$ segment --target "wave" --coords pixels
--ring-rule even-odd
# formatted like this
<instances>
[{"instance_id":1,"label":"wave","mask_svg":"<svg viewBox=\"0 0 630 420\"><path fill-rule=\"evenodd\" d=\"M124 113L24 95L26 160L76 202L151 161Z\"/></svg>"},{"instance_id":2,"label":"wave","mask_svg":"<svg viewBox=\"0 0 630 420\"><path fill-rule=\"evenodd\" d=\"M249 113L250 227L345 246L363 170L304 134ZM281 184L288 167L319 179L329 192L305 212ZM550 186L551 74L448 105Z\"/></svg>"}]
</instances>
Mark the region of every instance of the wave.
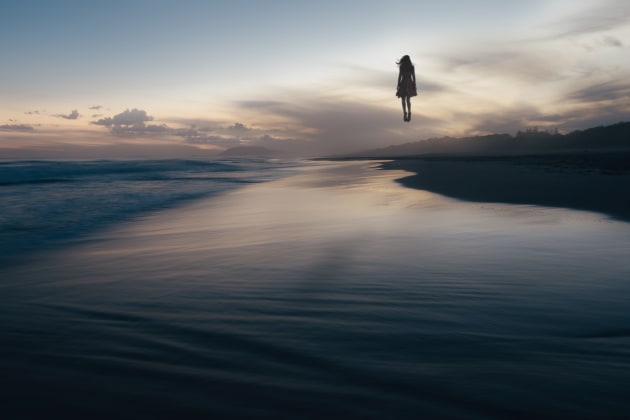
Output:
<instances>
[{"instance_id":1,"label":"wave","mask_svg":"<svg viewBox=\"0 0 630 420\"><path fill-rule=\"evenodd\" d=\"M202 198L253 183L266 181L282 175L273 169L287 166L288 162L274 162L255 160L206 161L173 159L169 160L28 161L0 161L0 199L3 211L0 215L0 265L10 262L19 255L42 249L73 239L98 229L127 220L141 213L169 208L186 201Z\"/></svg>"},{"instance_id":2,"label":"wave","mask_svg":"<svg viewBox=\"0 0 630 420\"><path fill-rule=\"evenodd\" d=\"M109 179L116 179L161 180L170 178L169 174L180 173L191 174L213 172L242 172L244 168L230 163L211 161L177 160L137 161L118 161L102 160L100 161L73 161L69 162L49 161L18 161L0 162L0 185L4 186L11 185L68 182L79 181L87 178L102 177Z\"/></svg>"}]
</instances>

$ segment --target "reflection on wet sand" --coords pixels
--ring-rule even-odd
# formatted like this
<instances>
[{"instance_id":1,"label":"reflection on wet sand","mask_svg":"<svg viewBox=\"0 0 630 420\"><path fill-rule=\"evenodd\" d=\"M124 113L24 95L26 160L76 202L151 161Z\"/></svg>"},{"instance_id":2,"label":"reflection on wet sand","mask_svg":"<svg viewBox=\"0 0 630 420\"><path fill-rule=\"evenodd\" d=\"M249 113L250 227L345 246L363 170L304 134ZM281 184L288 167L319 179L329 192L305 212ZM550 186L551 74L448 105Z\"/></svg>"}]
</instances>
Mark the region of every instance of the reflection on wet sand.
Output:
<instances>
[{"instance_id":1,"label":"reflection on wet sand","mask_svg":"<svg viewBox=\"0 0 630 420\"><path fill-rule=\"evenodd\" d=\"M627 280L630 225L592 213L525 205L469 203L398 185L394 180L406 175L400 171L379 171L376 162L321 162L304 166L295 176L234 190L220 196L149 215L93 236L79 245L43 256L32 264L6 269L0 326L5 330L0 365L10 386L6 409L29 415L154 418L198 416L300 418L342 417L346 418L485 417L578 417L622 415L625 411L630 355L625 345L630 289Z\"/></svg>"}]
</instances>

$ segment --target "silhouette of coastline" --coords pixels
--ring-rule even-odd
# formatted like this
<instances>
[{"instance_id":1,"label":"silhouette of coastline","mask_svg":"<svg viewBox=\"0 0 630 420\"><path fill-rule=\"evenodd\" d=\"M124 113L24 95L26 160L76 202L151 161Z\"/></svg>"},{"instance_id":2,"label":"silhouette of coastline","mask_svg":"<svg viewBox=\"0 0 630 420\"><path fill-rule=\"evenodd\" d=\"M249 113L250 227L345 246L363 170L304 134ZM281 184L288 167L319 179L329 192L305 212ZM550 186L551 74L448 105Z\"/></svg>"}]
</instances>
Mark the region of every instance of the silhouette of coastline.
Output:
<instances>
[{"instance_id":1,"label":"silhouette of coastline","mask_svg":"<svg viewBox=\"0 0 630 420\"><path fill-rule=\"evenodd\" d=\"M433 192L454 198L477 202L496 202L561 207L604 213L616 219L630 221L630 151L614 152L562 154L517 156L501 156L401 157L381 165L383 169L405 170L416 174L397 180L404 186Z\"/></svg>"},{"instance_id":2,"label":"silhouette of coastline","mask_svg":"<svg viewBox=\"0 0 630 420\"><path fill-rule=\"evenodd\" d=\"M392 158L404 156L446 155L461 154L472 155L515 155L573 153L586 151L603 152L626 150L630 150L630 122L620 122L612 125L596 127L583 130L579 130L564 134L554 131L545 131L534 128L519 132L514 136L507 134L496 134L458 138L448 137L434 138L376 149L363 151L347 155L345 157L374 158Z\"/></svg>"},{"instance_id":3,"label":"silhouette of coastline","mask_svg":"<svg viewBox=\"0 0 630 420\"><path fill-rule=\"evenodd\" d=\"M444 137L430 139L345 155L336 159L394 160L382 165L383 169L405 170L416 174L398 180L405 187L421 189L463 200L479 202L497 202L571 208L603 213L620 220L630 221L630 122L620 122L607 126L600 126L565 134L534 129L521 130L514 136L507 134L497 134L459 138Z\"/></svg>"}]
</instances>

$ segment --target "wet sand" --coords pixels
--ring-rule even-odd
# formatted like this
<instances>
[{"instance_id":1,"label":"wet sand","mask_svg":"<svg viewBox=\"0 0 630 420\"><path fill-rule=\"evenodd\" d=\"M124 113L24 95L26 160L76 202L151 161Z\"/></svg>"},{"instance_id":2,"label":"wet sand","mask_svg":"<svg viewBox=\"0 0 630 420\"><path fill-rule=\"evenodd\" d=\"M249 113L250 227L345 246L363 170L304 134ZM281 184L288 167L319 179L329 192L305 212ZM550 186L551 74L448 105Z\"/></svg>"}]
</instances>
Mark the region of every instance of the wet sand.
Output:
<instances>
[{"instance_id":1,"label":"wet sand","mask_svg":"<svg viewBox=\"0 0 630 420\"><path fill-rule=\"evenodd\" d=\"M627 418L630 359L628 327L630 225L592 213L535 206L470 203L395 184L405 172L378 170L376 161L305 164L283 179L247 186L192 203L139 217L79 241L73 246L33 258L29 263L0 270L0 328L3 332L0 359L4 388L3 411L11 418L117 418L124 419L195 418L355 419L412 418Z\"/></svg>"},{"instance_id":2,"label":"wet sand","mask_svg":"<svg viewBox=\"0 0 630 420\"><path fill-rule=\"evenodd\" d=\"M630 221L630 152L615 153L498 157L446 157L402 158L383 164L383 169L405 170L416 174L398 180L403 186L429 191L458 199L476 202L490 202L560 207L599 212L620 220Z\"/></svg>"}]
</instances>

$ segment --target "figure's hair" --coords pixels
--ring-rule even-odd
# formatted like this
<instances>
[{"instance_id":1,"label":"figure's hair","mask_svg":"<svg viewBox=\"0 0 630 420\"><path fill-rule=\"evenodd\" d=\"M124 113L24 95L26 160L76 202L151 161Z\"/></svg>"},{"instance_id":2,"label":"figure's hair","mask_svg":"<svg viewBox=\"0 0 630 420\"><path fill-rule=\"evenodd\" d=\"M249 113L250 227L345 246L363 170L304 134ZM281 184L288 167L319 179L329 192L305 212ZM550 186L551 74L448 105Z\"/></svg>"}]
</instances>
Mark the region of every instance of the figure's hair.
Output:
<instances>
[{"instance_id":1,"label":"figure's hair","mask_svg":"<svg viewBox=\"0 0 630 420\"><path fill-rule=\"evenodd\" d=\"M410 58L409 55L404 55L400 60L395 63L400 67L404 69L410 69L414 67L413 63L412 63Z\"/></svg>"}]
</instances>

